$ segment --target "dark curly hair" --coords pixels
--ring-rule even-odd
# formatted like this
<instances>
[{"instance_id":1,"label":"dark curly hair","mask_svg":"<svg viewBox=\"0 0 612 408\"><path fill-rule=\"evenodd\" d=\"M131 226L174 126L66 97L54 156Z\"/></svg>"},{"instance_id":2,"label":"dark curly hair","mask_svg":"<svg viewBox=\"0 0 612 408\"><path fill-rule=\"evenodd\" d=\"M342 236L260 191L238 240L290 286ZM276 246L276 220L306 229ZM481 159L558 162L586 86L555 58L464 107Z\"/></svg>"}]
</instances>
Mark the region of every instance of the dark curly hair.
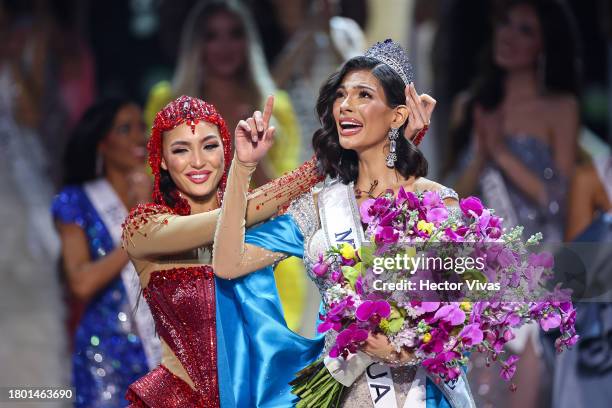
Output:
<instances>
[{"instance_id":1,"label":"dark curly hair","mask_svg":"<svg viewBox=\"0 0 612 408\"><path fill-rule=\"evenodd\" d=\"M347 61L338 72L332 74L322 86L320 90L316 106L316 110L322 127L314 133L312 142L316 155L325 174L333 177L337 177L344 183L355 182L358 176L358 157L355 151L342 148L340 144L335 120L333 114L333 105L336 98L336 92L346 75L353 71L364 70L370 71L380 82L386 97L388 106L394 108L405 103L405 84L399 75L388 66L371 57L358 56ZM420 177L427 175L428 163L424 156L413 143L400 136L397 140L396 151L398 159L395 164L396 169L405 179L411 176ZM407 122L399 128L399 132L402 136Z\"/></svg>"}]
</instances>

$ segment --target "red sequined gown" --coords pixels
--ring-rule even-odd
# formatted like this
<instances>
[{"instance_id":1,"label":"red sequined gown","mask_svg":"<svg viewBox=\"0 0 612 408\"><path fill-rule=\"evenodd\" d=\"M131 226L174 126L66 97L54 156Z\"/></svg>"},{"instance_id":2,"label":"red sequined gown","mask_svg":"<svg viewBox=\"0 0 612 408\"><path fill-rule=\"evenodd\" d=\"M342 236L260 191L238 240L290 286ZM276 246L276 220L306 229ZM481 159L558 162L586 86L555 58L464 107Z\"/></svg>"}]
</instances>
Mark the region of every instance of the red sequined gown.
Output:
<instances>
[{"instance_id":1,"label":"red sequined gown","mask_svg":"<svg viewBox=\"0 0 612 408\"><path fill-rule=\"evenodd\" d=\"M130 386L127 397L133 407L219 407L216 346L215 297L214 275L210 266L175 268L175 269L153 272L144 293L154 318L159 335L170 347L178 358L196 387L195 390L182 380L173 374L162 365L149 373Z\"/></svg>"},{"instance_id":2,"label":"red sequined gown","mask_svg":"<svg viewBox=\"0 0 612 408\"><path fill-rule=\"evenodd\" d=\"M159 335L163 342L161 365L131 385L126 396L132 407L168 408L191 407L214 408L220 406L217 354L215 284L212 264L212 244L220 209L192 215L180 215L180 212L165 205L148 204L139 206L133 210L123 226L123 243L142 281L148 277L143 293L149 305ZM320 178L316 169L316 163L313 159L294 171L248 194L251 218L247 220L247 225L252 225L263 221L287 206L290 201L314 185ZM247 180L255 167L236 166L232 165L229 177L237 177L236 185L241 185L240 180ZM224 200L241 199L246 192L237 190L225 193ZM186 374L193 383L194 389L183 379ZM181 378L173 373L181 373Z\"/></svg>"}]
</instances>

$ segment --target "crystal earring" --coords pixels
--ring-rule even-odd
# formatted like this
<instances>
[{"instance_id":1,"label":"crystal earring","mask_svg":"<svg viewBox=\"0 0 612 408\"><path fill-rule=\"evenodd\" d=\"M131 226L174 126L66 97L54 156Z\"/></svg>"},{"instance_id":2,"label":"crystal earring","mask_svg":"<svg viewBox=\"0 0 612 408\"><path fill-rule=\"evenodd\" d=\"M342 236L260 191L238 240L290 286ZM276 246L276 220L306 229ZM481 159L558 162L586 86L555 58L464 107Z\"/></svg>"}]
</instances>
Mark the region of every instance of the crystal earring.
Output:
<instances>
[{"instance_id":1,"label":"crystal earring","mask_svg":"<svg viewBox=\"0 0 612 408\"><path fill-rule=\"evenodd\" d=\"M390 141L390 145L389 154L387 155L386 162L387 167L393 168L397 159L396 148L396 141L399 135L399 130L396 128L391 128L388 133L388 137Z\"/></svg>"}]
</instances>

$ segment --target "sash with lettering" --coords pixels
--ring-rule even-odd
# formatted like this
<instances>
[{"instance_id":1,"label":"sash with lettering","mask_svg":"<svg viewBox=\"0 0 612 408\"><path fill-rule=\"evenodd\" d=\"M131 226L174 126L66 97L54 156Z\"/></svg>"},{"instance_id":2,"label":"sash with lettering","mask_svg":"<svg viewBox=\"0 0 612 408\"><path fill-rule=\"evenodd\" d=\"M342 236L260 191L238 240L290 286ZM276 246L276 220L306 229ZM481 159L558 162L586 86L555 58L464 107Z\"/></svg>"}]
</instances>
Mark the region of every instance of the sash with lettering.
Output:
<instances>
[{"instance_id":1,"label":"sash with lettering","mask_svg":"<svg viewBox=\"0 0 612 408\"><path fill-rule=\"evenodd\" d=\"M348 243L358 248L362 245L365 239L358 206L354 196L353 184L346 185L337 180L328 177L325 181L324 185L318 196L319 214L326 241L328 247ZM398 408L390 367L385 364L374 362L371 357L360 351L350 356L348 360L326 357L325 365L336 380L348 388L365 371L368 386L374 408ZM452 382L442 383L437 386L453 408L476 408L465 378L464 373ZM403 408L426 408L426 382L427 374L423 368L418 368L407 395Z\"/></svg>"},{"instance_id":2,"label":"sash with lettering","mask_svg":"<svg viewBox=\"0 0 612 408\"><path fill-rule=\"evenodd\" d=\"M130 308L144 350L149 370L157 367L161 359L161 345L159 340L156 336L154 322L148 305L141 295L139 279L132 262L128 262L121 272L121 277L129 302ZM103 178L84 184L84 190L112 238L115 247L121 247L121 226L128 214L125 207L109 183Z\"/></svg>"}]
</instances>

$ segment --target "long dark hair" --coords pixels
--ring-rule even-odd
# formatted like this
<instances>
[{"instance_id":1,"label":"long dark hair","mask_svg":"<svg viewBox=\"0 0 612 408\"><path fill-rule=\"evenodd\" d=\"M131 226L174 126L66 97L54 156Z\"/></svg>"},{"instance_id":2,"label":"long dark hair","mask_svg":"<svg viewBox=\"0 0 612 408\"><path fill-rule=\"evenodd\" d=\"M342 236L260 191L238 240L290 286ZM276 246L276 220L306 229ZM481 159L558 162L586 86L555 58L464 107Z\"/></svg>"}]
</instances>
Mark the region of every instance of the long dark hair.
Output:
<instances>
[{"instance_id":1,"label":"long dark hair","mask_svg":"<svg viewBox=\"0 0 612 408\"><path fill-rule=\"evenodd\" d=\"M96 173L97 153L98 145L112 128L116 116L120 109L127 105L134 103L128 99L121 97L112 97L100 101L91 106L83 115L73 130L64 153L63 165L64 169L63 180L63 185L74 184L81 184L99 177Z\"/></svg>"},{"instance_id":2,"label":"long dark hair","mask_svg":"<svg viewBox=\"0 0 612 408\"><path fill-rule=\"evenodd\" d=\"M543 42L544 69L541 86L544 93L553 95L570 94L578 98L580 94L580 77L581 65L577 26L565 3L559 0L509 0L495 13L496 23L505 17L510 10L519 5L527 5L533 8L540 22ZM504 80L507 73L495 64L493 52L493 34L492 39L482 56L481 69L473 84L470 98L466 106L465 116L461 124L450 132L451 142L450 156L447 162L447 172L455 167L457 157L469 144L473 127L472 112L476 104L480 105L486 110L493 110L498 107L504 97Z\"/></svg>"},{"instance_id":3,"label":"long dark hair","mask_svg":"<svg viewBox=\"0 0 612 408\"><path fill-rule=\"evenodd\" d=\"M356 181L358 174L358 157L356 151L344 149L340 144L335 121L333 115L333 105L336 98L336 93L344 78L348 73L359 70L368 70L379 80L383 89L389 106L393 108L405 103L405 84L399 75L388 66L371 57L358 56L347 61L338 72L332 74L322 86L320 90L316 106L316 110L322 127L314 133L312 143L317 157L326 175L333 177L339 177L343 184ZM408 141L402 136L407 124L407 120L399 129L400 136L397 140L396 150L398 159L395 164L396 170L405 178L412 176L421 177L427 174L428 164L425 158L415 145Z\"/></svg>"}]
</instances>

